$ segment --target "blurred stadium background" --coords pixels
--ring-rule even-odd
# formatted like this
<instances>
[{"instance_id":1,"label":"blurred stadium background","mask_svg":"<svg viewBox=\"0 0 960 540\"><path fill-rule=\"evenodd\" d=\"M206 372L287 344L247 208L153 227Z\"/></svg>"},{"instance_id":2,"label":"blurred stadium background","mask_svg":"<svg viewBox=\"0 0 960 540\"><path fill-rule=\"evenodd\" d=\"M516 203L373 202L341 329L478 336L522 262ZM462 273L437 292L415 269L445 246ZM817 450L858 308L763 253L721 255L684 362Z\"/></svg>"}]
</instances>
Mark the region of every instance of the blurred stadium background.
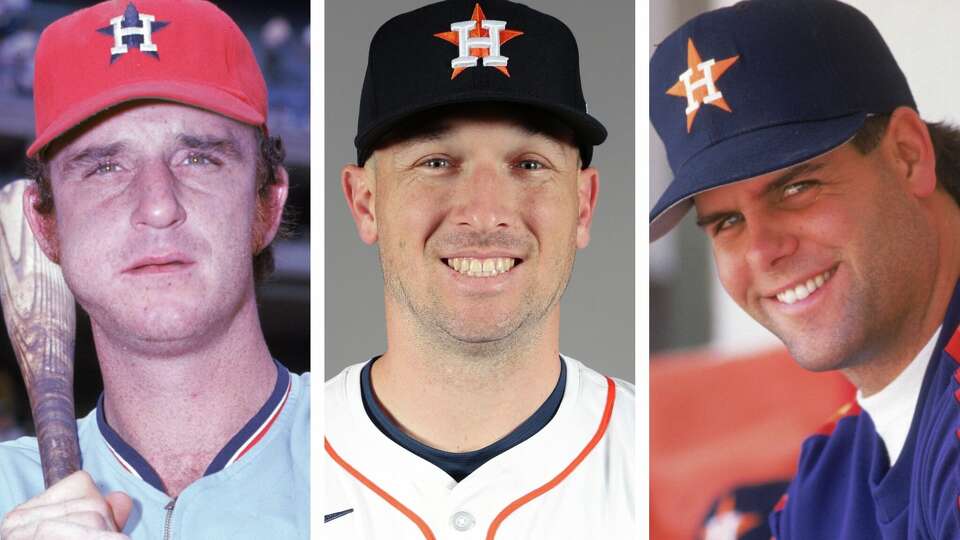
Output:
<instances>
[{"instance_id":1,"label":"blurred stadium background","mask_svg":"<svg viewBox=\"0 0 960 540\"><path fill-rule=\"evenodd\" d=\"M266 79L270 97L269 127L271 134L281 136L285 144L291 184L288 204L293 220L292 235L275 243L276 273L258 291L262 325L272 354L297 373L309 370L309 251L310 231L309 86L310 34L309 3L303 0L274 0L268 3L237 0L224 0L215 2L237 22L252 44ZM34 135L32 97L34 49L42 29L57 18L93 3L75 0L0 0L0 186L24 176L24 153ZM0 441L32 432L26 395L6 333L3 327L0 331ZM75 383L77 415L82 416L93 408L102 388L87 316L78 310Z\"/></svg>"}]
</instances>

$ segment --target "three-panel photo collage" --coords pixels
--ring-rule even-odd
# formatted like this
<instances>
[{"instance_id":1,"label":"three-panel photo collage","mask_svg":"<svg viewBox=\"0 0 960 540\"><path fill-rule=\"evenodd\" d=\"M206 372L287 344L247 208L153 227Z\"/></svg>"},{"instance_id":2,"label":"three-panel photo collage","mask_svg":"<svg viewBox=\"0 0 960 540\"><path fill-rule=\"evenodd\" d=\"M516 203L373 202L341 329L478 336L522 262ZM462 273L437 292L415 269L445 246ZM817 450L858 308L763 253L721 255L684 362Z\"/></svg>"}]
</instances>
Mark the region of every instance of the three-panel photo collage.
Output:
<instances>
[{"instance_id":1,"label":"three-panel photo collage","mask_svg":"<svg viewBox=\"0 0 960 540\"><path fill-rule=\"evenodd\" d=\"M0 0L0 464L0 540L637 540L946 540L960 538L960 105L960 56L954 44L960 7L941 0L440 0Z\"/></svg>"}]
</instances>

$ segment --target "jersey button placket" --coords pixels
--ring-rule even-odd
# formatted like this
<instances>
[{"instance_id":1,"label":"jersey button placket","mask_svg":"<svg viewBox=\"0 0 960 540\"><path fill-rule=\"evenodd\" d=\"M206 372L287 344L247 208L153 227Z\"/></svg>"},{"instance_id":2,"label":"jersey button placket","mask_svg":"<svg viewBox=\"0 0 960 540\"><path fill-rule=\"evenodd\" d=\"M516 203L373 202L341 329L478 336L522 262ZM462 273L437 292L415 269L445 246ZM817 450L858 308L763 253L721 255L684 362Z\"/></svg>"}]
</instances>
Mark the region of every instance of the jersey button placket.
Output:
<instances>
[{"instance_id":1,"label":"jersey button placket","mask_svg":"<svg viewBox=\"0 0 960 540\"><path fill-rule=\"evenodd\" d=\"M458 511L451 516L450 522L454 529L460 532L464 532L470 530L475 525L476 521L473 515L465 511Z\"/></svg>"}]
</instances>

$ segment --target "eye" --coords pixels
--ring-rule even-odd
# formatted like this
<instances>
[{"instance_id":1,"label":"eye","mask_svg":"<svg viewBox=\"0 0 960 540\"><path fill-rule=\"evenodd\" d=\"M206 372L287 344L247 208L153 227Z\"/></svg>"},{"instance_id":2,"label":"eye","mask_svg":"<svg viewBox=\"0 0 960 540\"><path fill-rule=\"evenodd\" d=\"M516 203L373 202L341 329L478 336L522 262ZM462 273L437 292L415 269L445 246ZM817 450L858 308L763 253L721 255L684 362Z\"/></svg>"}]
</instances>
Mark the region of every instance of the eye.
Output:
<instances>
[{"instance_id":1,"label":"eye","mask_svg":"<svg viewBox=\"0 0 960 540\"><path fill-rule=\"evenodd\" d=\"M738 213L734 213L725 216L717 220L714 226L714 235L719 234L725 230L729 229L742 222L743 216Z\"/></svg>"},{"instance_id":2,"label":"eye","mask_svg":"<svg viewBox=\"0 0 960 540\"><path fill-rule=\"evenodd\" d=\"M526 159L518 161L515 165L515 167L526 171L532 171L541 170L547 167L543 163L537 160L533 159Z\"/></svg>"},{"instance_id":3,"label":"eye","mask_svg":"<svg viewBox=\"0 0 960 540\"><path fill-rule=\"evenodd\" d=\"M106 175L118 172L122 169L119 164L115 162L109 161L104 162L98 162L90 172L85 176L100 175Z\"/></svg>"},{"instance_id":4,"label":"eye","mask_svg":"<svg viewBox=\"0 0 960 540\"><path fill-rule=\"evenodd\" d=\"M803 180L805 181L800 181L789 184L783 187L782 192L782 198L785 199L796 196L809 190L819 185L819 182L812 180Z\"/></svg>"},{"instance_id":5,"label":"eye","mask_svg":"<svg viewBox=\"0 0 960 540\"><path fill-rule=\"evenodd\" d=\"M443 169L452 167L452 163L449 159L441 157L430 157L420 162L419 166L425 167L429 169Z\"/></svg>"},{"instance_id":6,"label":"eye","mask_svg":"<svg viewBox=\"0 0 960 540\"><path fill-rule=\"evenodd\" d=\"M199 153L191 153L181 162L185 165L192 165L196 166L211 165L215 165L220 163L211 157L205 154Z\"/></svg>"}]
</instances>

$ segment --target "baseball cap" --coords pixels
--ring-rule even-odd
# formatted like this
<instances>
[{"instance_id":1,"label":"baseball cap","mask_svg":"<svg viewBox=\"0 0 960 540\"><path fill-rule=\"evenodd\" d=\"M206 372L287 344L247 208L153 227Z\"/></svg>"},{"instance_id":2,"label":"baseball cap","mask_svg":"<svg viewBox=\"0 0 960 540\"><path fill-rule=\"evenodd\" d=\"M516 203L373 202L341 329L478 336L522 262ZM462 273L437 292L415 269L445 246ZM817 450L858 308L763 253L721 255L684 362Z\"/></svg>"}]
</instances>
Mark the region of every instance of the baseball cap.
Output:
<instances>
[{"instance_id":1,"label":"baseball cap","mask_svg":"<svg viewBox=\"0 0 960 540\"><path fill-rule=\"evenodd\" d=\"M851 140L869 115L890 113L899 106L917 108L904 75L877 29L863 13L836 0L747 0L730 7L705 13L687 22L658 45L650 63L650 103L652 122L666 148L673 179L650 213L650 240L656 240L677 224L692 205L692 197L700 192L802 163Z\"/></svg>"},{"instance_id":2,"label":"baseball cap","mask_svg":"<svg viewBox=\"0 0 960 540\"><path fill-rule=\"evenodd\" d=\"M485 102L518 104L540 109L554 116L573 129L584 168L591 162L593 147L607 138L604 126L588 112L581 86L577 43L569 28L557 19L523 5L503 0L447 0L397 16L382 25L372 39L361 97L356 142L359 165L367 160L384 134L413 115L439 107Z\"/></svg>"},{"instance_id":3,"label":"baseball cap","mask_svg":"<svg viewBox=\"0 0 960 540\"><path fill-rule=\"evenodd\" d=\"M38 44L35 60L34 98L36 138L26 152L31 158L52 141L80 123L113 106L137 99L169 100L205 109L253 126L265 126L268 106L266 86L250 44L235 23L217 7L205 0L111 0L75 12L54 22L43 31Z\"/></svg>"}]
</instances>

